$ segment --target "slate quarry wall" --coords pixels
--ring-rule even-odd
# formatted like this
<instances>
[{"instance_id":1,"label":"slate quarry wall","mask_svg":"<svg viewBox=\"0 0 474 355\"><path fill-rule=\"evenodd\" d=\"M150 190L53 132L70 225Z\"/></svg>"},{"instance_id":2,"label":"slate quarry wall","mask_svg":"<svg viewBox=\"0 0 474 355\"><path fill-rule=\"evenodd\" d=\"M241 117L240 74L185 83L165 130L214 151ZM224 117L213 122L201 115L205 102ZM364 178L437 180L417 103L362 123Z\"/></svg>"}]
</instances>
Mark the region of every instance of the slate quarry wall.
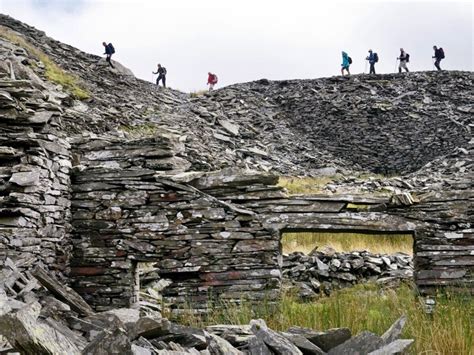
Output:
<instances>
[{"instance_id":1,"label":"slate quarry wall","mask_svg":"<svg viewBox=\"0 0 474 355\"><path fill-rule=\"evenodd\" d=\"M173 161L172 141L164 138L136 141L126 141L118 139L87 138L73 149L78 165L73 168L72 182L73 240L74 247L71 263L72 286L97 310L128 305L136 299L137 263L150 262L157 267L159 276L173 281L163 292L167 302L177 305L189 302L197 308L205 308L212 298L239 300L243 297L252 299L277 298L281 283L281 233L285 231L314 230L361 230L369 232L408 232L414 235L415 281L422 292L429 293L439 286L467 287L472 292L474 257L472 215L474 196L471 190L421 194L416 196L406 194L389 198L379 198L347 195L289 197L276 185L277 177L266 174L224 171L212 173L179 173L179 162Z\"/></svg>"}]
</instances>

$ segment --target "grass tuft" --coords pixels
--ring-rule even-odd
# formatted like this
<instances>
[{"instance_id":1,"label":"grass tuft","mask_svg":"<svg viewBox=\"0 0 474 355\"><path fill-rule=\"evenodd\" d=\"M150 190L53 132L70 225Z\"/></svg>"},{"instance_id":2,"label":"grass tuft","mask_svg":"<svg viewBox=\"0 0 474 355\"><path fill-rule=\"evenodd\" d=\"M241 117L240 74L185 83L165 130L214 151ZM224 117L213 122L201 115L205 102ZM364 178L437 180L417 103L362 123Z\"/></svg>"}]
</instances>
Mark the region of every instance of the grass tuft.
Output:
<instances>
[{"instance_id":1,"label":"grass tuft","mask_svg":"<svg viewBox=\"0 0 474 355\"><path fill-rule=\"evenodd\" d=\"M339 176L322 176L320 177L280 177L279 180L278 185L287 189L289 194L305 194L318 193L322 192L325 186L330 183L337 180Z\"/></svg>"},{"instance_id":2,"label":"grass tuft","mask_svg":"<svg viewBox=\"0 0 474 355\"><path fill-rule=\"evenodd\" d=\"M0 37L1 37L25 49L31 55L35 57L43 63L45 68L45 75L46 79L54 83L61 85L75 98L81 100L89 99L90 95L87 90L80 85L76 77L60 68L50 57L40 50L32 45L27 40L10 29L0 25Z\"/></svg>"},{"instance_id":3,"label":"grass tuft","mask_svg":"<svg viewBox=\"0 0 474 355\"><path fill-rule=\"evenodd\" d=\"M147 137L152 137L156 135L158 130L158 128L155 124L151 123L146 123L148 124L143 124L131 126L125 125L120 126L119 129L127 133L131 136L136 138Z\"/></svg>"}]
</instances>

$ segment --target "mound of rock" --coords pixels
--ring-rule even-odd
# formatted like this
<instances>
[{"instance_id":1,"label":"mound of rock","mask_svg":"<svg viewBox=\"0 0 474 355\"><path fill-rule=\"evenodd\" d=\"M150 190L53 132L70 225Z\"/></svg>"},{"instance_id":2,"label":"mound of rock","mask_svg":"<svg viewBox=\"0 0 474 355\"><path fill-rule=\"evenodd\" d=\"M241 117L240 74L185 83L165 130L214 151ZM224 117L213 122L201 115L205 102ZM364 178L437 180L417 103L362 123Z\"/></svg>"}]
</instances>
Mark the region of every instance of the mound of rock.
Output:
<instances>
[{"instance_id":1,"label":"mound of rock","mask_svg":"<svg viewBox=\"0 0 474 355\"><path fill-rule=\"evenodd\" d=\"M75 75L89 93L90 99L78 101L60 86L49 83L44 73L44 66L35 54L19 45L0 38L0 57L4 64L0 65L0 75L30 80L47 89L63 108L64 129L69 135L86 131L97 133L112 130L124 130L126 134L145 135L165 129L179 135L186 148L183 158L191 163L191 170L210 171L229 167L250 168L254 170L273 171L282 175L319 175L329 171L333 174L368 173L395 175L411 174L409 184L414 187L440 184L445 178L449 181L444 187L455 186L458 179L465 185L472 163L473 92L473 72L420 72L371 76L360 75L309 80L274 81L263 80L231 86L197 97L169 89L164 90L132 76L125 70L118 71L105 66L100 58L49 38L42 32L7 16L0 15L0 23L24 38L30 44L43 52L62 68ZM418 177L417 173L421 168L424 173ZM440 169L442 174L431 174Z\"/></svg>"},{"instance_id":2,"label":"mound of rock","mask_svg":"<svg viewBox=\"0 0 474 355\"><path fill-rule=\"evenodd\" d=\"M395 284L401 280L408 280L413 278L413 266L412 257L403 253L398 253L390 255L380 254L375 254L365 251L355 251L348 253L335 252L332 248L326 248L322 251L315 250L308 255L298 252L283 256L283 277L286 282L298 288L300 298L310 298L321 292L328 294L334 289L351 286L357 283L374 282L382 284Z\"/></svg>"}]
</instances>

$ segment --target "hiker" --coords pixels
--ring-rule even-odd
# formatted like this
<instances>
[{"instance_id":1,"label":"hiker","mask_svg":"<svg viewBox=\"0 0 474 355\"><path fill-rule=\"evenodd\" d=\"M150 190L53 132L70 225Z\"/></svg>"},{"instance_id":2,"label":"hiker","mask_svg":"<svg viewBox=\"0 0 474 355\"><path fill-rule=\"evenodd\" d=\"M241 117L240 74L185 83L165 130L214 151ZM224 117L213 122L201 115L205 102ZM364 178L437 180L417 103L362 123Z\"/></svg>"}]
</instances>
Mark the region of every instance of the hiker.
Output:
<instances>
[{"instance_id":1,"label":"hiker","mask_svg":"<svg viewBox=\"0 0 474 355\"><path fill-rule=\"evenodd\" d=\"M369 73L372 74L376 74L375 69L375 63L379 62L378 61L378 54L373 52L370 48L369 51L369 56L366 57L366 61L367 59L370 65L370 69Z\"/></svg>"},{"instance_id":2,"label":"hiker","mask_svg":"<svg viewBox=\"0 0 474 355\"><path fill-rule=\"evenodd\" d=\"M440 66L440 61L445 58L444 52L443 48L437 48L437 46L433 46L434 52L434 56L431 58L435 58L435 60L434 64L438 71L442 70Z\"/></svg>"},{"instance_id":3,"label":"hiker","mask_svg":"<svg viewBox=\"0 0 474 355\"><path fill-rule=\"evenodd\" d=\"M156 85L159 86L159 83L161 79L164 88L166 88L166 76L167 72L166 68L161 66L161 64L158 64L157 67L157 72L151 72L154 74L158 74L157 80L156 81Z\"/></svg>"},{"instance_id":4,"label":"hiker","mask_svg":"<svg viewBox=\"0 0 474 355\"><path fill-rule=\"evenodd\" d=\"M111 61L111 57L115 52L114 46L110 43L108 44L105 42L103 42L103 45L105 48L106 60L113 69L114 67Z\"/></svg>"},{"instance_id":5,"label":"hiker","mask_svg":"<svg viewBox=\"0 0 474 355\"><path fill-rule=\"evenodd\" d=\"M409 61L410 54L409 56L409 54L405 52L403 48L400 48L400 55L397 59L401 62L399 62L398 70L400 74L402 72L402 68L405 69L406 72L409 72L409 69L407 68L407 64Z\"/></svg>"},{"instance_id":6,"label":"hiker","mask_svg":"<svg viewBox=\"0 0 474 355\"><path fill-rule=\"evenodd\" d=\"M218 79L217 75L210 72L208 72L208 80L207 85L209 85L209 91L212 91L215 85L218 81Z\"/></svg>"},{"instance_id":7,"label":"hiker","mask_svg":"<svg viewBox=\"0 0 474 355\"><path fill-rule=\"evenodd\" d=\"M341 75L344 76L344 70L346 70L348 75L350 75L349 67L352 62L352 60L345 51L342 51L342 54Z\"/></svg>"}]
</instances>

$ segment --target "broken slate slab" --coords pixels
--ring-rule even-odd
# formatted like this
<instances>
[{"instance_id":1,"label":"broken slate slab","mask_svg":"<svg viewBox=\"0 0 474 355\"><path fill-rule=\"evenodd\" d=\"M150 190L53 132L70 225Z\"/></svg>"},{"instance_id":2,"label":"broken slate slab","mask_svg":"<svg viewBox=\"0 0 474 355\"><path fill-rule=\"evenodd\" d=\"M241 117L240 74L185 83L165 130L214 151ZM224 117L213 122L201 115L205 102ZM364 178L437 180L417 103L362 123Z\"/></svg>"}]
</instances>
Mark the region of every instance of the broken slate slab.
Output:
<instances>
[{"instance_id":1,"label":"broken slate slab","mask_svg":"<svg viewBox=\"0 0 474 355\"><path fill-rule=\"evenodd\" d=\"M83 350L82 355L102 355L111 354L132 355L132 345L127 334L123 328L114 326L116 327L107 329L102 332Z\"/></svg>"},{"instance_id":2,"label":"broken slate slab","mask_svg":"<svg viewBox=\"0 0 474 355\"><path fill-rule=\"evenodd\" d=\"M407 319L405 315L401 317L395 322L392 325L381 337L385 345L393 342L399 339L403 330L404 327Z\"/></svg>"},{"instance_id":3,"label":"broken slate slab","mask_svg":"<svg viewBox=\"0 0 474 355\"><path fill-rule=\"evenodd\" d=\"M233 123L228 120L223 119L219 119L218 122L226 131L235 136L238 136L239 134L239 127L238 125Z\"/></svg>"},{"instance_id":4,"label":"broken slate slab","mask_svg":"<svg viewBox=\"0 0 474 355\"><path fill-rule=\"evenodd\" d=\"M204 332L208 345L208 350L214 355L243 355L243 352L237 349L224 339L214 334Z\"/></svg>"},{"instance_id":5,"label":"broken slate slab","mask_svg":"<svg viewBox=\"0 0 474 355\"><path fill-rule=\"evenodd\" d=\"M302 351L303 355L324 355L325 353L323 350L311 342L303 336L299 334L295 334L291 333L281 332L282 335L289 340L295 345Z\"/></svg>"},{"instance_id":6,"label":"broken slate slab","mask_svg":"<svg viewBox=\"0 0 474 355\"><path fill-rule=\"evenodd\" d=\"M33 302L18 310L6 313L0 316L0 327L2 334L15 349L25 354L66 354L77 355L81 354L80 349L69 339L59 331L38 318L41 308L39 303Z\"/></svg>"},{"instance_id":7,"label":"broken slate slab","mask_svg":"<svg viewBox=\"0 0 474 355\"><path fill-rule=\"evenodd\" d=\"M368 355L387 355L404 354L414 341L413 339L398 339L376 350L369 353Z\"/></svg>"},{"instance_id":8,"label":"broken slate slab","mask_svg":"<svg viewBox=\"0 0 474 355\"><path fill-rule=\"evenodd\" d=\"M94 314L93 309L84 301L80 295L70 288L62 285L59 281L50 275L43 269L41 267L37 267L33 270L32 274L38 281L54 295L67 304L75 311L81 314L86 316Z\"/></svg>"},{"instance_id":9,"label":"broken slate slab","mask_svg":"<svg viewBox=\"0 0 474 355\"><path fill-rule=\"evenodd\" d=\"M268 328L265 322L261 319L256 320L252 320L250 323L252 332L254 333L256 337L263 341L276 355L285 355L289 354L296 355L301 355L303 354L294 344L284 337L276 332Z\"/></svg>"},{"instance_id":10,"label":"broken slate slab","mask_svg":"<svg viewBox=\"0 0 474 355\"><path fill-rule=\"evenodd\" d=\"M363 332L332 349L328 353L328 355L354 355L367 354L380 348L384 345L382 340L379 336L367 331Z\"/></svg>"},{"instance_id":11,"label":"broken slate slab","mask_svg":"<svg viewBox=\"0 0 474 355\"><path fill-rule=\"evenodd\" d=\"M347 328L336 328L330 329L324 332L317 332L311 329L298 327L293 327L288 329L288 333L298 334L302 335L311 342L326 352L335 347L343 343L351 338L351 331Z\"/></svg>"}]
</instances>

